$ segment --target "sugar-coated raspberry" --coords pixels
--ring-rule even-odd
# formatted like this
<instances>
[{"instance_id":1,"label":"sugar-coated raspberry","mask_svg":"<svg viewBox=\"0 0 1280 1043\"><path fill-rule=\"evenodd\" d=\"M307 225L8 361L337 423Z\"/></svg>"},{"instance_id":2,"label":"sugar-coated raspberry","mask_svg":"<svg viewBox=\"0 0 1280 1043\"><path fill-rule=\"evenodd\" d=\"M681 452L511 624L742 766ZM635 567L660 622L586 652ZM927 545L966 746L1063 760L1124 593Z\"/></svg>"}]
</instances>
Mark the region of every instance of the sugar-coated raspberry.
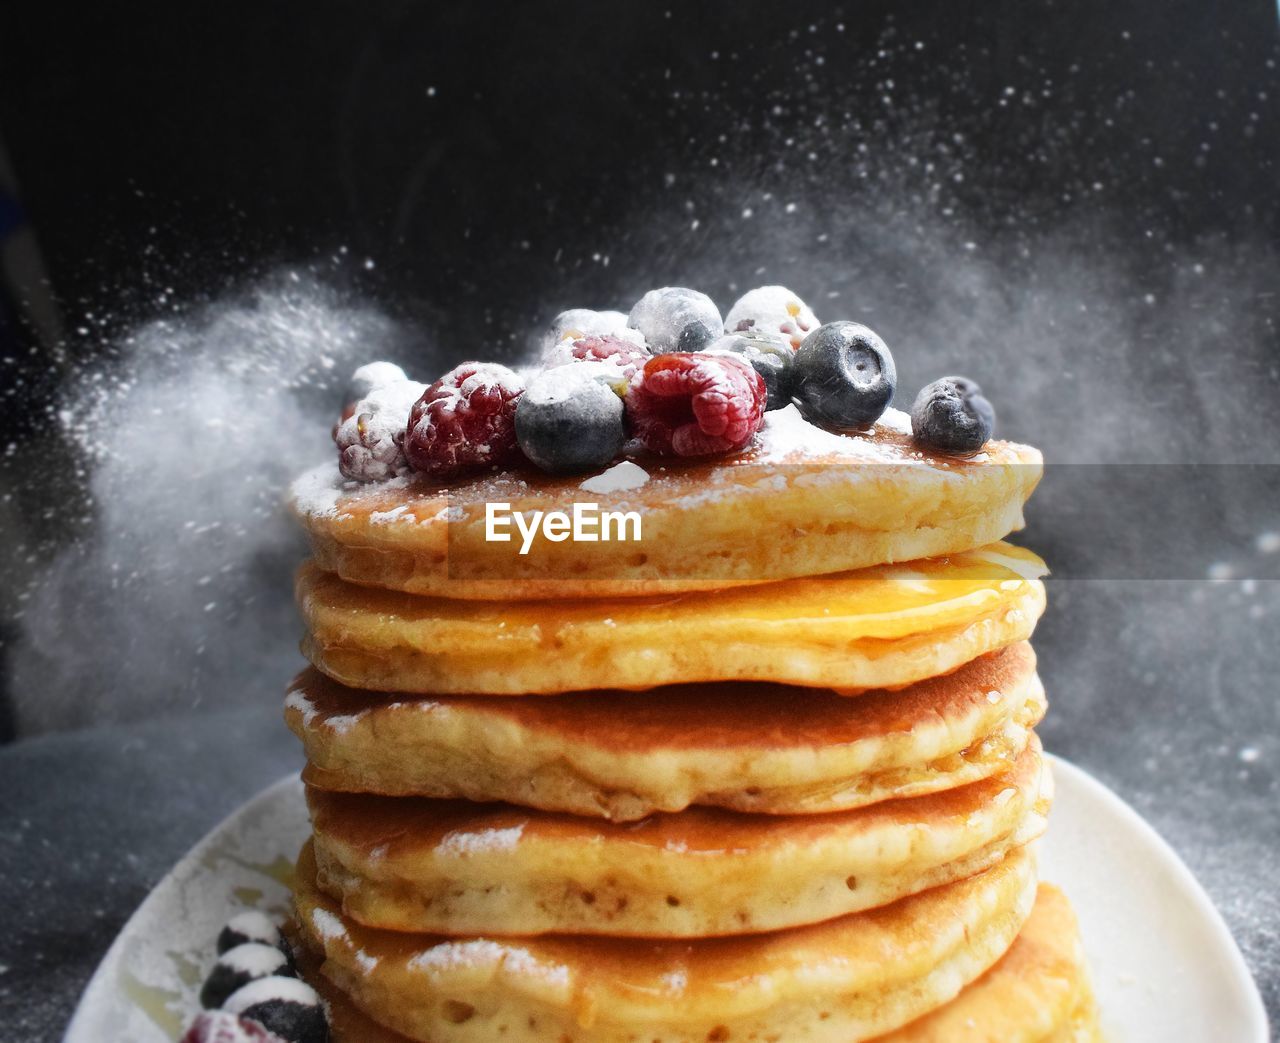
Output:
<instances>
[{"instance_id":1,"label":"sugar-coated raspberry","mask_svg":"<svg viewBox=\"0 0 1280 1043\"><path fill-rule=\"evenodd\" d=\"M525 385L517 373L503 366L490 363L469 362L460 365L429 386L411 409L403 448L411 468L437 479L444 480L516 463L521 459L514 424L516 405Z\"/></svg>"},{"instance_id":2,"label":"sugar-coated raspberry","mask_svg":"<svg viewBox=\"0 0 1280 1043\"><path fill-rule=\"evenodd\" d=\"M767 388L761 376L746 362L728 355L676 352L651 358L633 380L624 401L634 436L652 452L690 457L736 451L745 447L762 424L767 398Z\"/></svg>"},{"instance_id":3,"label":"sugar-coated raspberry","mask_svg":"<svg viewBox=\"0 0 1280 1043\"><path fill-rule=\"evenodd\" d=\"M629 327L627 313L609 310L599 311L587 309L571 309L558 314L542 337L540 348L547 368L565 363L567 359L559 355L557 349L566 342L571 343L582 338L609 335L629 341L642 350L646 347L643 335L637 330Z\"/></svg>"},{"instance_id":4,"label":"sugar-coated raspberry","mask_svg":"<svg viewBox=\"0 0 1280 1043\"><path fill-rule=\"evenodd\" d=\"M343 393L343 410L340 422L345 420L354 413L355 405L377 388L389 384L407 380L407 374L396 364L384 361L377 361L361 366L354 372Z\"/></svg>"},{"instance_id":5,"label":"sugar-coated raspberry","mask_svg":"<svg viewBox=\"0 0 1280 1043\"><path fill-rule=\"evenodd\" d=\"M339 452L339 468L345 478L362 482L384 480L407 472L408 465L403 449L405 431L411 409L427 388L416 381L401 380L376 387L355 404L350 415L346 417L334 432L334 439Z\"/></svg>"},{"instance_id":6,"label":"sugar-coated raspberry","mask_svg":"<svg viewBox=\"0 0 1280 1043\"><path fill-rule=\"evenodd\" d=\"M285 1043L282 1039L257 1022L225 1011L205 1011L199 1015L181 1039L181 1043Z\"/></svg>"},{"instance_id":7,"label":"sugar-coated raspberry","mask_svg":"<svg viewBox=\"0 0 1280 1043\"><path fill-rule=\"evenodd\" d=\"M569 348L569 354L572 360L604 363L617 368L620 375L629 380L647 361L651 357L648 352L632 342L616 336L597 336L583 338L573 342Z\"/></svg>"}]
</instances>

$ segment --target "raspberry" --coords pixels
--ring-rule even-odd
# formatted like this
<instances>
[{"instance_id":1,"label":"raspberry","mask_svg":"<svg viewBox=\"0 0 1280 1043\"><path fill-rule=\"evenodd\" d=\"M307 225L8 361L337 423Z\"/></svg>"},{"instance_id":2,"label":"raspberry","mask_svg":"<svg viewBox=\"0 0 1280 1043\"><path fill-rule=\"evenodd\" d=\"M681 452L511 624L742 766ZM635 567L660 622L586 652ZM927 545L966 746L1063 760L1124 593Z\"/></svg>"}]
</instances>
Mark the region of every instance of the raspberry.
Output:
<instances>
[{"instance_id":1,"label":"raspberry","mask_svg":"<svg viewBox=\"0 0 1280 1043\"><path fill-rule=\"evenodd\" d=\"M745 447L762 423L767 397L765 382L748 363L730 356L675 352L651 358L634 378L624 401L634 434L646 448L656 453L692 457L735 451Z\"/></svg>"},{"instance_id":2,"label":"raspberry","mask_svg":"<svg viewBox=\"0 0 1280 1043\"><path fill-rule=\"evenodd\" d=\"M258 1022L242 1018L225 1011L205 1011L199 1015L182 1038L181 1043L283 1043L280 1037L269 1031Z\"/></svg>"},{"instance_id":3,"label":"raspberry","mask_svg":"<svg viewBox=\"0 0 1280 1043\"><path fill-rule=\"evenodd\" d=\"M619 337L607 336L586 337L573 342L570 348L570 354L574 360L603 362L617 367L623 377L630 379L647 361L651 357L648 352L633 343Z\"/></svg>"},{"instance_id":4,"label":"raspberry","mask_svg":"<svg viewBox=\"0 0 1280 1043\"><path fill-rule=\"evenodd\" d=\"M415 381L403 380L376 387L352 406L351 412L334 431L334 439L339 451L339 468L345 478L362 482L384 480L407 472L408 466L403 450L406 424L412 407L425 390L425 386Z\"/></svg>"},{"instance_id":5,"label":"raspberry","mask_svg":"<svg viewBox=\"0 0 1280 1043\"><path fill-rule=\"evenodd\" d=\"M517 402L524 390L523 382L517 374L504 366L488 363L468 362L457 367L432 384L411 408L404 444L405 457L414 469L439 480L445 480L494 467L514 464L523 458L517 443L514 421Z\"/></svg>"}]
</instances>

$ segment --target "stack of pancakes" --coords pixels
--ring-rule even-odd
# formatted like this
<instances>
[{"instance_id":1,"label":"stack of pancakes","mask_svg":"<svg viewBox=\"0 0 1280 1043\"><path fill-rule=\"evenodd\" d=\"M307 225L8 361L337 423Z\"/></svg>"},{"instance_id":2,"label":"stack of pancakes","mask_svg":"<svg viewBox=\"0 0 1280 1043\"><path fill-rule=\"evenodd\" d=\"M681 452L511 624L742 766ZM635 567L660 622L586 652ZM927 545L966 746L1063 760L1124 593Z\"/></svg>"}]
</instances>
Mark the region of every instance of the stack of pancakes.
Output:
<instances>
[{"instance_id":1,"label":"stack of pancakes","mask_svg":"<svg viewBox=\"0 0 1280 1043\"><path fill-rule=\"evenodd\" d=\"M401 479L355 489L324 468L297 482L294 501L316 553L297 580L311 667L287 696L287 722L305 743L313 837L298 860L295 933L303 972L327 999L338 1043L509 1041L680 1043L684 1041L1087 1041L1098 1037L1074 916L1061 893L1038 882L1032 842L1044 831L1052 790L1034 730L1047 705L1028 638L1045 603L1040 559L1005 542L1041 473L1038 452L1002 441L965 460L922 453L892 410L867 434L837 437L807 426L790 409L769 415L756 447L736 457L698 465L639 459L649 478L573 480L510 472L443 488ZM501 502L518 511L565 509L575 501L642 515L643 540L631 543L537 542L530 553L485 539L485 504Z\"/></svg>"}]
</instances>

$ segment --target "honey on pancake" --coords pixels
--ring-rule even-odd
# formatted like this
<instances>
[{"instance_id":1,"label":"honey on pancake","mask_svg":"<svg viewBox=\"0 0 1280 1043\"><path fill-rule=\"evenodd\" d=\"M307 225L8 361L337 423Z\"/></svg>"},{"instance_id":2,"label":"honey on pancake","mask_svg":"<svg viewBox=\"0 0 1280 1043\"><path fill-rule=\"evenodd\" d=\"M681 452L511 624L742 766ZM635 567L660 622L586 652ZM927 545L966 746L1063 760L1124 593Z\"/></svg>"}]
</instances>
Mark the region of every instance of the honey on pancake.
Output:
<instances>
[{"instance_id":1,"label":"honey on pancake","mask_svg":"<svg viewBox=\"0 0 1280 1043\"><path fill-rule=\"evenodd\" d=\"M901 686L951 670L981 654L1028 637L1043 606L1042 562L1031 552L1003 543L966 553L833 575L665 597L506 603L450 600L360 587L306 565L298 576L298 601L310 629L303 649L321 671L348 685L393 691L489 694L550 694L593 687L644 688L681 681L764 680L852 690Z\"/></svg>"}]
</instances>

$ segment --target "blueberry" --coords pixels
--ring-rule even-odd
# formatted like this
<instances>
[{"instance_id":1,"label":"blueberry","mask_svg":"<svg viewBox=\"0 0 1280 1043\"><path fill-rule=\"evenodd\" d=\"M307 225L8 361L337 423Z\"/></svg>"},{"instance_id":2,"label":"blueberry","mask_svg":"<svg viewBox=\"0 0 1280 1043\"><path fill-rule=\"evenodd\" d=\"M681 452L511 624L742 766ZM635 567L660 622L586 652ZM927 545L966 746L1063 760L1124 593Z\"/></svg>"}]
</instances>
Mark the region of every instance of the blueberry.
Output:
<instances>
[{"instance_id":1,"label":"blueberry","mask_svg":"<svg viewBox=\"0 0 1280 1043\"><path fill-rule=\"evenodd\" d=\"M949 453L972 453L978 451L992 436L995 424L994 410L977 383L964 377L952 376L940 379L924 387L917 396L911 410L912 429L915 440L926 448Z\"/></svg>"},{"instance_id":2,"label":"blueberry","mask_svg":"<svg viewBox=\"0 0 1280 1043\"><path fill-rule=\"evenodd\" d=\"M277 975L284 976L291 975L286 955L275 946L258 942L249 942L234 947L222 954L208 976L201 990L200 999L202 1006L207 1009L219 1008L235 992L252 981Z\"/></svg>"},{"instance_id":3,"label":"blueberry","mask_svg":"<svg viewBox=\"0 0 1280 1043\"><path fill-rule=\"evenodd\" d=\"M850 321L837 321L820 326L805 337L794 357L792 398L806 419L820 426L838 430L864 428L876 421L887 407L896 387L896 370L892 354L880 337L866 326Z\"/></svg>"},{"instance_id":4,"label":"blueberry","mask_svg":"<svg viewBox=\"0 0 1280 1043\"><path fill-rule=\"evenodd\" d=\"M227 999L223 1009L248 1020L255 1021L288 1043L327 1043L329 1037L327 1021L318 996L310 986L296 979L283 977L269 977L254 981L238 990Z\"/></svg>"},{"instance_id":5,"label":"blueberry","mask_svg":"<svg viewBox=\"0 0 1280 1043\"><path fill-rule=\"evenodd\" d=\"M623 401L613 387L617 371L603 363L583 361L548 370L533 379L519 400L515 415L516 438L522 451L539 468L554 474L580 473L610 463L621 450L625 437Z\"/></svg>"},{"instance_id":6,"label":"blueberry","mask_svg":"<svg viewBox=\"0 0 1280 1043\"><path fill-rule=\"evenodd\" d=\"M701 320L695 320L690 322L681 329L677 341L676 352L694 352L703 351L723 334L718 325L712 326Z\"/></svg>"},{"instance_id":7,"label":"blueberry","mask_svg":"<svg viewBox=\"0 0 1280 1043\"><path fill-rule=\"evenodd\" d=\"M706 350L711 353L724 352L740 356L751 365L764 380L767 392L766 411L783 408L791 402L793 368L795 353L789 345L767 336L753 334L749 332L723 335Z\"/></svg>"},{"instance_id":8,"label":"blueberry","mask_svg":"<svg viewBox=\"0 0 1280 1043\"><path fill-rule=\"evenodd\" d=\"M266 915L257 911L246 911L229 920L219 935L217 941L217 953L221 955L230 949L248 942L258 942L275 947L281 945L281 935L275 923Z\"/></svg>"},{"instance_id":9,"label":"blueberry","mask_svg":"<svg viewBox=\"0 0 1280 1043\"><path fill-rule=\"evenodd\" d=\"M628 325L642 333L651 352L656 354L702 350L722 334L723 324L719 311L710 298L699 292L685 287L667 287L647 292L632 308L628 318Z\"/></svg>"}]
</instances>

